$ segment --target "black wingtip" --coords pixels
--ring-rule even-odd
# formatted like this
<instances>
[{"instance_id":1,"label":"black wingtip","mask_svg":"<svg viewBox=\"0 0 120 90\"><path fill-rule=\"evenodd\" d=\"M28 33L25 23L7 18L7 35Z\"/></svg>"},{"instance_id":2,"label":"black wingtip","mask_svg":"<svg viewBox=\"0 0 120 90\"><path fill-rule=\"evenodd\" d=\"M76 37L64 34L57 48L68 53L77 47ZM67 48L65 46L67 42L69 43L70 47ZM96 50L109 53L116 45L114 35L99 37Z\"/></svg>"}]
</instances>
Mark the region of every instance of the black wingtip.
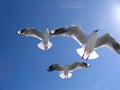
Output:
<instances>
[{"instance_id":1,"label":"black wingtip","mask_svg":"<svg viewBox=\"0 0 120 90\"><path fill-rule=\"evenodd\" d=\"M98 29L94 31L96 32L100 31L98 30Z\"/></svg>"},{"instance_id":2,"label":"black wingtip","mask_svg":"<svg viewBox=\"0 0 120 90\"><path fill-rule=\"evenodd\" d=\"M92 66L91 65L85 62L82 62L83 65L88 68L88 67Z\"/></svg>"},{"instance_id":3,"label":"black wingtip","mask_svg":"<svg viewBox=\"0 0 120 90\"><path fill-rule=\"evenodd\" d=\"M54 69L53 65L50 65L48 69L46 70L50 71L54 71Z\"/></svg>"},{"instance_id":4,"label":"black wingtip","mask_svg":"<svg viewBox=\"0 0 120 90\"><path fill-rule=\"evenodd\" d=\"M22 32L20 33L24 33L27 29L24 29L20 31Z\"/></svg>"}]
</instances>

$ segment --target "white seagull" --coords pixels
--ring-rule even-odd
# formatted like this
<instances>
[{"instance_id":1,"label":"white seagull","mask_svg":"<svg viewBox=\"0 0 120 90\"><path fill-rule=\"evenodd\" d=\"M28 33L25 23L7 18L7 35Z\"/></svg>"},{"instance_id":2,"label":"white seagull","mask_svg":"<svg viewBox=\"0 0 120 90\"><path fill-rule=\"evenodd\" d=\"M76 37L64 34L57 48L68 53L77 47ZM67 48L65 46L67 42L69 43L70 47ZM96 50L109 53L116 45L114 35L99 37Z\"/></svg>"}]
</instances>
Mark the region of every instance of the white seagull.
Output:
<instances>
[{"instance_id":1,"label":"white seagull","mask_svg":"<svg viewBox=\"0 0 120 90\"><path fill-rule=\"evenodd\" d=\"M59 76L63 79L67 79L71 78L72 74L71 72L75 71L74 70L86 68L90 67L90 64L88 64L84 62L74 62L73 64L67 65L63 67L58 64L58 63L50 65L48 69L48 71L55 71L55 70L59 72L60 73Z\"/></svg>"},{"instance_id":2,"label":"white seagull","mask_svg":"<svg viewBox=\"0 0 120 90\"><path fill-rule=\"evenodd\" d=\"M27 36L31 36L36 38L40 40L42 41L37 45L40 49L45 50L47 50L52 47L52 44L49 40L49 39L51 36L50 32L49 31L47 26L44 31L45 32L41 32L39 31L35 28L28 28L18 31L19 36L20 35Z\"/></svg>"},{"instance_id":3,"label":"white seagull","mask_svg":"<svg viewBox=\"0 0 120 90\"><path fill-rule=\"evenodd\" d=\"M71 37L77 41L82 47L83 48L76 49L78 54L84 59L88 60L89 59L94 59L99 57L99 55L95 52L95 48L96 49L102 46L106 46L108 47L117 53L119 53L120 55L120 44L108 33L107 33L100 37L97 37L98 30L95 30L91 33L93 34L88 35L83 32L80 28L79 26L71 25L72 26L67 26L65 27L52 30L51 33L52 35L56 35L56 36L58 35Z\"/></svg>"}]
</instances>

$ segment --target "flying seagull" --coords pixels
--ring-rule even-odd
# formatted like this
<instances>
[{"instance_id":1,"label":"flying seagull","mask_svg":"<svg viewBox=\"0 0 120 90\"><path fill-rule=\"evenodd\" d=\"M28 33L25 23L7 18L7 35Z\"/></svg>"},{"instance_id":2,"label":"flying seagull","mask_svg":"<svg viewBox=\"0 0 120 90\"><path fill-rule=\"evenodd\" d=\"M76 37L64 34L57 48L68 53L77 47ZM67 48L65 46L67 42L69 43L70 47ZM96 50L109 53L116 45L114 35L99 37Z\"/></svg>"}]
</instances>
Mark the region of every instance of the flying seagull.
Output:
<instances>
[{"instance_id":1,"label":"flying seagull","mask_svg":"<svg viewBox=\"0 0 120 90\"><path fill-rule=\"evenodd\" d=\"M58 36L58 35L62 36L66 36L71 37L77 41L82 47L83 48L80 48L76 49L77 53L84 59L88 60L89 59L94 59L99 57L99 55L94 51L98 48L102 46L106 46L108 47L117 53L120 54L120 44L108 33L107 33L100 37L97 37L97 34L99 30L95 30L89 35L85 34L80 28L79 26L71 25L70 26L62 27L64 28L59 28L52 30L51 29L51 34L54 35Z\"/></svg>"},{"instance_id":2,"label":"flying seagull","mask_svg":"<svg viewBox=\"0 0 120 90\"><path fill-rule=\"evenodd\" d=\"M72 74L71 72L75 71L74 70L86 68L90 67L90 64L88 64L84 62L75 62L69 65L67 65L63 67L57 63L55 64L50 65L48 69L48 71L55 71L55 70L59 72L60 73L59 76L63 79L67 79L71 78Z\"/></svg>"},{"instance_id":3,"label":"flying seagull","mask_svg":"<svg viewBox=\"0 0 120 90\"><path fill-rule=\"evenodd\" d=\"M49 31L47 26L44 31L44 32L37 31L39 30L35 28L28 28L18 31L19 36L20 35L27 36L31 36L36 38L42 41L37 45L40 49L45 50L47 50L52 47L52 44L49 40L49 39L51 36L50 32Z\"/></svg>"}]
</instances>

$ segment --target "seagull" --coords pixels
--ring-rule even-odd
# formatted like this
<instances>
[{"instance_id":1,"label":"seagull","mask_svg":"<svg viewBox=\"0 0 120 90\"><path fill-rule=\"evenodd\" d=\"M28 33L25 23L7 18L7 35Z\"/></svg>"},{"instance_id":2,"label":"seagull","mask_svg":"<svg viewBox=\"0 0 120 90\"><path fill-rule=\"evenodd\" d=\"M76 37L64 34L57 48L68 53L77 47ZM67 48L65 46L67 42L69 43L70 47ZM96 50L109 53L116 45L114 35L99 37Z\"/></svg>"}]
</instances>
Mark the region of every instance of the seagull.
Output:
<instances>
[{"instance_id":1,"label":"seagull","mask_svg":"<svg viewBox=\"0 0 120 90\"><path fill-rule=\"evenodd\" d=\"M31 36L36 38L40 40L42 41L37 45L40 49L45 50L47 50L51 48L52 46L52 44L49 40L49 39L51 36L50 32L49 31L47 26L44 31L45 32L39 32L38 29L34 28L28 28L18 31L19 36L20 35L27 36Z\"/></svg>"},{"instance_id":2,"label":"seagull","mask_svg":"<svg viewBox=\"0 0 120 90\"><path fill-rule=\"evenodd\" d=\"M67 65L63 67L57 63L55 64L50 65L48 69L49 72L57 70L55 71L57 71L61 74L58 75L63 79L67 79L71 78L72 74L71 72L75 71L74 70L86 68L90 67L90 64L88 64L84 62L75 62L69 65Z\"/></svg>"},{"instance_id":3,"label":"seagull","mask_svg":"<svg viewBox=\"0 0 120 90\"><path fill-rule=\"evenodd\" d=\"M83 48L80 48L76 49L77 53L82 57L82 59L88 60L89 59L95 59L99 57L99 55L94 51L97 49L103 46L106 46L115 52L119 54L120 54L120 44L108 33L105 34L100 37L97 36L99 30L98 29L93 31L90 35L88 35L81 30L79 26L73 25L69 25L71 26L67 26L65 27L59 28L52 30L51 29L51 34L57 36L64 36L71 37L79 43L82 47Z\"/></svg>"}]
</instances>

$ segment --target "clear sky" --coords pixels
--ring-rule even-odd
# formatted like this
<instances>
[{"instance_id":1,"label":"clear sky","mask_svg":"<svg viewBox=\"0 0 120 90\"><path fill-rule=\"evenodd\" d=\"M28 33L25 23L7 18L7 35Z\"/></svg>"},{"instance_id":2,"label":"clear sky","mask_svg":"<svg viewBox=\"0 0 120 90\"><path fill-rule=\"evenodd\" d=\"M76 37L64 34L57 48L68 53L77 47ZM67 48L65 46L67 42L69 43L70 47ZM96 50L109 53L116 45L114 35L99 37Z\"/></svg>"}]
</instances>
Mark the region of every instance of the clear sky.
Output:
<instances>
[{"instance_id":1,"label":"clear sky","mask_svg":"<svg viewBox=\"0 0 120 90\"><path fill-rule=\"evenodd\" d=\"M87 61L87 63L92 64L90 68L79 70L74 71L72 77L68 80L64 80L59 77L57 72L47 72L48 66L54 63L59 63L64 66L64 65L73 63L75 61L86 61L81 59L81 57L76 53L76 49L81 47L76 41L71 38L63 37L57 37L49 39L53 43L53 47L47 51L44 51L38 48L37 45L40 41L36 39L31 37L25 37L17 35L17 31L22 30L20 29L31 27L36 27L42 32L47 25L50 30L57 28L67 26L72 24L79 25L85 33L90 34L94 29L99 29L98 37L106 33L110 33L120 43L120 1L118 0L0 0L0 25L1 29L0 38L1 43L0 44L0 90L120 90L120 56L107 48L102 48L95 51L101 56L97 59Z\"/></svg>"}]
</instances>

